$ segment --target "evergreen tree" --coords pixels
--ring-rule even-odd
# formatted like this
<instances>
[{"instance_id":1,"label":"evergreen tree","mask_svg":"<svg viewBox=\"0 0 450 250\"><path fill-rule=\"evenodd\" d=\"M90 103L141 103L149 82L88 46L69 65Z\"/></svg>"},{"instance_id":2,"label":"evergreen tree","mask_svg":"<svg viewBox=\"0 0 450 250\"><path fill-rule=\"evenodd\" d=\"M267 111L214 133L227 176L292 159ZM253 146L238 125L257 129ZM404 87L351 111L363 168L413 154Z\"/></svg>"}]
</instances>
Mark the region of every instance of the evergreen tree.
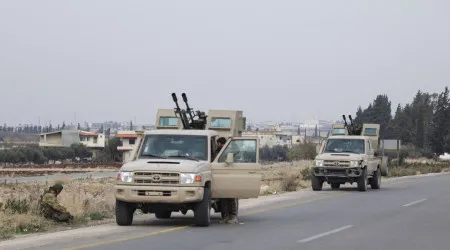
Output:
<instances>
[{"instance_id":1,"label":"evergreen tree","mask_svg":"<svg viewBox=\"0 0 450 250\"><path fill-rule=\"evenodd\" d=\"M435 112L432 119L431 123L429 136L428 141L429 141L429 145L433 152L439 155L444 154L447 145L446 140L450 134L450 108L449 91L447 86L444 91L439 96L437 100Z\"/></svg>"}]
</instances>

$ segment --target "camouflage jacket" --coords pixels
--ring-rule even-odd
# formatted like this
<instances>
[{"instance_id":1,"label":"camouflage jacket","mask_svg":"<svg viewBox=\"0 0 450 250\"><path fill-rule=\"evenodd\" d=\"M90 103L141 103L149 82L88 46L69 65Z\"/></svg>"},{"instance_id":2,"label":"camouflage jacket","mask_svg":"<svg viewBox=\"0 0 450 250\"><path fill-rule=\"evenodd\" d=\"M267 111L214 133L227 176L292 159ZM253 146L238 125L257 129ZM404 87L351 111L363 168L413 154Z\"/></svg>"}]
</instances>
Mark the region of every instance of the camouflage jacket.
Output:
<instances>
[{"instance_id":1,"label":"camouflage jacket","mask_svg":"<svg viewBox=\"0 0 450 250\"><path fill-rule=\"evenodd\" d=\"M48 191L46 192L45 192L41 198L40 204L41 210L44 213L48 213L52 212L48 210L55 210L62 213L66 213L68 212L67 209L58 202L56 194Z\"/></svg>"}]
</instances>

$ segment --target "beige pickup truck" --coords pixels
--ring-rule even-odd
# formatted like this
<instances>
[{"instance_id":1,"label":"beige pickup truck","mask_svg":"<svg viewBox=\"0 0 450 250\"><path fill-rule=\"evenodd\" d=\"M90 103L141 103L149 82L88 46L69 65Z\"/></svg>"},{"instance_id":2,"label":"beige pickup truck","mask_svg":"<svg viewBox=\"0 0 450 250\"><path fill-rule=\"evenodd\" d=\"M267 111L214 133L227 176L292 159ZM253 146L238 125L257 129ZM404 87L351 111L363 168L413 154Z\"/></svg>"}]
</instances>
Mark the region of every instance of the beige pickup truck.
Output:
<instances>
[{"instance_id":1,"label":"beige pickup truck","mask_svg":"<svg viewBox=\"0 0 450 250\"><path fill-rule=\"evenodd\" d=\"M315 164L312 170L312 190L317 191L322 190L323 183L326 182L331 185L331 189L338 189L341 184L350 183L350 184L357 183L358 191L366 191L369 184L372 189L379 189L381 185L381 181L382 175L387 175L388 169L386 156L379 156L379 152L377 152L380 124L363 124L361 133L355 134L348 133L345 126L338 124L333 126L330 136L322 142L319 152L315 159Z\"/></svg>"},{"instance_id":2,"label":"beige pickup truck","mask_svg":"<svg viewBox=\"0 0 450 250\"><path fill-rule=\"evenodd\" d=\"M194 213L194 218L196 226L209 226L211 222L211 208L217 213L221 212L220 198L246 199L259 197L261 182L261 165L259 161L259 139L255 137L243 137L239 136L242 132L241 112L221 111L209 111L207 129L182 129L180 119L174 115L174 110L159 110L157 117L157 129L138 133L136 153L131 161L125 163L117 174L115 187L116 209L116 221L118 225L132 225L134 211L139 208L143 213L154 213L157 218L166 219L171 217L172 212L180 212L185 214L191 209ZM217 156L213 158L216 147L216 140L221 136L229 138Z\"/></svg>"}]
</instances>

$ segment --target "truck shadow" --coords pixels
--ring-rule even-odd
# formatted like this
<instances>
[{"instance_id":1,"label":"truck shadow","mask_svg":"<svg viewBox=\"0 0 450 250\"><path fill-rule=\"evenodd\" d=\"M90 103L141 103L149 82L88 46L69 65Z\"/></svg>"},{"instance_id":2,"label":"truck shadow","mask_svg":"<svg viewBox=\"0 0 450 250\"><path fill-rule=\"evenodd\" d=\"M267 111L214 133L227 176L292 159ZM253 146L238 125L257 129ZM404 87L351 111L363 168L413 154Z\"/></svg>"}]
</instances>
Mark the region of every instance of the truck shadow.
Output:
<instances>
[{"instance_id":1,"label":"truck shadow","mask_svg":"<svg viewBox=\"0 0 450 250\"><path fill-rule=\"evenodd\" d=\"M329 186L324 186L321 192L353 192L362 193L364 192L360 192L356 186L353 186L341 187L338 189L333 189ZM391 187L383 187L383 186L379 189L372 189L369 185L366 192L381 192L385 190L390 190L393 188Z\"/></svg>"},{"instance_id":2,"label":"truck shadow","mask_svg":"<svg viewBox=\"0 0 450 250\"><path fill-rule=\"evenodd\" d=\"M194 226L194 215L189 213L184 215L180 214L174 214L171 218L167 219L159 219L154 216L154 214L140 215L134 220L132 226L135 227L162 226L160 227L172 226L176 226L180 227L185 226ZM219 224L220 214L211 214L211 224Z\"/></svg>"}]
</instances>

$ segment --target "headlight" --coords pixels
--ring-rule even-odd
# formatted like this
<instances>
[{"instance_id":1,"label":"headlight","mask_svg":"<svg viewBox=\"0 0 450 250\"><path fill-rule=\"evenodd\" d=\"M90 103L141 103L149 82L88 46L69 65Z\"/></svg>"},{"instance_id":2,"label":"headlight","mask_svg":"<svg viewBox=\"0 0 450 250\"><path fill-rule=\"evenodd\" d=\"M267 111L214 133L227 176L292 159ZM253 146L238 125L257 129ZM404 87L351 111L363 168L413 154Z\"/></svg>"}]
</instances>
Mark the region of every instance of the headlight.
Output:
<instances>
[{"instance_id":1,"label":"headlight","mask_svg":"<svg viewBox=\"0 0 450 250\"><path fill-rule=\"evenodd\" d=\"M357 167L361 164L358 163L360 162L358 161L352 160L354 161L350 161L350 167Z\"/></svg>"},{"instance_id":2,"label":"headlight","mask_svg":"<svg viewBox=\"0 0 450 250\"><path fill-rule=\"evenodd\" d=\"M315 162L315 166L320 167L324 166L323 165L323 162L325 161L322 160L316 160Z\"/></svg>"},{"instance_id":3,"label":"headlight","mask_svg":"<svg viewBox=\"0 0 450 250\"><path fill-rule=\"evenodd\" d=\"M116 179L117 181L126 182L132 182L133 178L133 172L125 172L119 171L117 174Z\"/></svg>"},{"instance_id":4,"label":"headlight","mask_svg":"<svg viewBox=\"0 0 450 250\"><path fill-rule=\"evenodd\" d=\"M202 180L202 178L200 174L182 173L180 175L180 184L192 184L196 182L201 182Z\"/></svg>"}]
</instances>

